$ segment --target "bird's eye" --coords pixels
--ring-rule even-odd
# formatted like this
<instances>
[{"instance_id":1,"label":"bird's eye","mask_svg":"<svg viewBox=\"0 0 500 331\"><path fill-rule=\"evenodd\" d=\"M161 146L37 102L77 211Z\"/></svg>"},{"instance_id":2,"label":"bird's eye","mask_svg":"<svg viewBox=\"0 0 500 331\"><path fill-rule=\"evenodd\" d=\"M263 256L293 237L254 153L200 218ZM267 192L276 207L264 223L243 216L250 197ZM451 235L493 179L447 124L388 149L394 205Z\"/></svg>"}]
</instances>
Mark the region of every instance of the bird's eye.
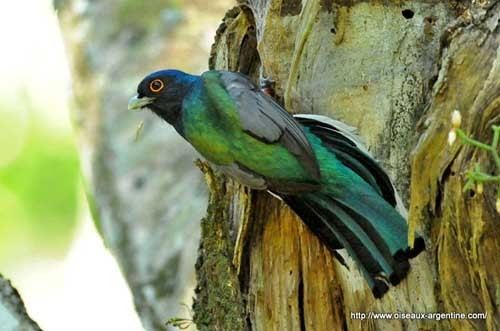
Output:
<instances>
[{"instance_id":1,"label":"bird's eye","mask_svg":"<svg viewBox=\"0 0 500 331\"><path fill-rule=\"evenodd\" d=\"M161 91L164 87L164 85L163 81L159 79L156 79L151 82L149 87L151 91L156 93Z\"/></svg>"}]
</instances>

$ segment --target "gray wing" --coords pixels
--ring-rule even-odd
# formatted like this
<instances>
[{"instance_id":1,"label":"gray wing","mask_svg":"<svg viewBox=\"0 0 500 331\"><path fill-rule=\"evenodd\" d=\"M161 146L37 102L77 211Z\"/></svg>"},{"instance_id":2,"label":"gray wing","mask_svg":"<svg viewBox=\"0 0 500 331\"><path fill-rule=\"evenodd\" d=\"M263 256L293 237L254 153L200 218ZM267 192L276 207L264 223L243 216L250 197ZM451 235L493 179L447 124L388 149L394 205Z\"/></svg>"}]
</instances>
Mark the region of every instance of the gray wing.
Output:
<instances>
[{"instance_id":1,"label":"gray wing","mask_svg":"<svg viewBox=\"0 0 500 331\"><path fill-rule=\"evenodd\" d=\"M294 155L309 172L314 179L319 180L320 176L319 167L315 155L309 142L306 137L302 127L290 114L269 96L263 92L245 76L236 72L219 71L221 82L232 98L236 103L242 126L244 131L250 135L266 143L280 143Z\"/></svg>"}]
</instances>

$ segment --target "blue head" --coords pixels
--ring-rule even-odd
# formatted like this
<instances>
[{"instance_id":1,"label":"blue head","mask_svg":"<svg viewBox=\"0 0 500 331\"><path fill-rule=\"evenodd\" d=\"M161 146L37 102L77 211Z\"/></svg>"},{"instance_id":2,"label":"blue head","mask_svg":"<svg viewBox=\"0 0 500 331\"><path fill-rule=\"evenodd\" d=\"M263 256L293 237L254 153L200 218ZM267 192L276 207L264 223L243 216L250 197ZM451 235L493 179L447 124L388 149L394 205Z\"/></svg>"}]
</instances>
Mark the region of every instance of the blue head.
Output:
<instances>
[{"instance_id":1,"label":"blue head","mask_svg":"<svg viewBox=\"0 0 500 331\"><path fill-rule=\"evenodd\" d=\"M143 79L138 86L137 91L137 95L130 99L128 105L128 110L141 110L145 108L149 109L168 122L173 125L177 125L181 115L183 99L189 92L199 76L193 76L177 70L160 70L150 74Z\"/></svg>"}]
</instances>

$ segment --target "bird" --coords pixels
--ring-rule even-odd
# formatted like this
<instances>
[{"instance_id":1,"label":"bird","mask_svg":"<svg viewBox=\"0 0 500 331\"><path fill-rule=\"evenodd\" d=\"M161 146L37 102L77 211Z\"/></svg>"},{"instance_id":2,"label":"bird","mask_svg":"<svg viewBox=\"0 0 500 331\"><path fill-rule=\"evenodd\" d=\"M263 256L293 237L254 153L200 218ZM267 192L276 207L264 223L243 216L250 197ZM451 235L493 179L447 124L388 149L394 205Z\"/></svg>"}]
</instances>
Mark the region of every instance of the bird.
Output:
<instances>
[{"instance_id":1,"label":"bird","mask_svg":"<svg viewBox=\"0 0 500 331\"><path fill-rule=\"evenodd\" d=\"M138 85L137 94L130 99L128 105L129 110L149 109L169 124L207 160L217 169L244 185L256 190L266 190L284 201L342 264L346 265L338 250L345 249L362 274L375 298L382 298L391 286L396 286L406 277L410 269L409 259L414 258L425 249L425 241L418 235L411 247L408 242L408 226L400 206L398 195L389 176L366 149L352 127L325 116L301 114L291 115L273 98L242 73L219 70L209 70L197 76L173 69L165 69L148 74Z\"/></svg>"}]
</instances>

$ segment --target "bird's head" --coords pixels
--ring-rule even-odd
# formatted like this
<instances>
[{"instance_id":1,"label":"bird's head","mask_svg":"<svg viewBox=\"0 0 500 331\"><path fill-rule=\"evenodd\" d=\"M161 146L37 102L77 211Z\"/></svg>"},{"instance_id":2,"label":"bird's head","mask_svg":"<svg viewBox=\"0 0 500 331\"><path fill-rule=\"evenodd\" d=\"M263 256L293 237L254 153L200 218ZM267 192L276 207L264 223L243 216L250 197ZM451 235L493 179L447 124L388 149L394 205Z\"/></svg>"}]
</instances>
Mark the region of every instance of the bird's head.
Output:
<instances>
[{"instance_id":1,"label":"bird's head","mask_svg":"<svg viewBox=\"0 0 500 331\"><path fill-rule=\"evenodd\" d=\"M138 86L137 91L137 95L130 99L128 105L128 109L139 111L146 108L149 109L164 119L172 125L176 124L182 110L182 101L191 88L197 77L185 73L177 70L162 70L151 73L142 80Z\"/></svg>"}]
</instances>

